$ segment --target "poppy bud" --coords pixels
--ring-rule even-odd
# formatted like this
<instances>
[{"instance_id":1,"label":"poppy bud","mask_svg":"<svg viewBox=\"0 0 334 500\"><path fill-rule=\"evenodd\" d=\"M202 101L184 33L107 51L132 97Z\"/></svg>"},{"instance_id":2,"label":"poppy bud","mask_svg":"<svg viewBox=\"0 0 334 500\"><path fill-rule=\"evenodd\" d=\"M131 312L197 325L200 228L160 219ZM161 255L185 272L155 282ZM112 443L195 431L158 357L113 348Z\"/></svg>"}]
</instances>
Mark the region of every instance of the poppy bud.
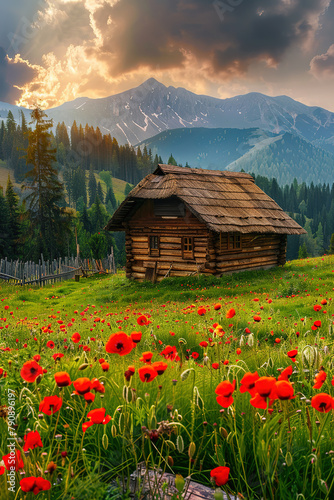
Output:
<instances>
[{"instance_id":1,"label":"poppy bud","mask_svg":"<svg viewBox=\"0 0 334 500\"><path fill-rule=\"evenodd\" d=\"M189 458L193 458L194 454L195 456L196 446L194 442L191 442L189 446L188 451Z\"/></svg>"}]
</instances>

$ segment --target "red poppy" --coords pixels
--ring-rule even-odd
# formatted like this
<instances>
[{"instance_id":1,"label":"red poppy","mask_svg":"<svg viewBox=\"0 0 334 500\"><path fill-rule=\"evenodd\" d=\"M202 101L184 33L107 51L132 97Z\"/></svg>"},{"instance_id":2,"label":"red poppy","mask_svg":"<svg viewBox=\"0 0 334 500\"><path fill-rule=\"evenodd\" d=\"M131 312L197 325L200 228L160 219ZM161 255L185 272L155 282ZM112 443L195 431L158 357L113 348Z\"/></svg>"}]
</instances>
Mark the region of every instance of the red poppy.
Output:
<instances>
[{"instance_id":1,"label":"red poppy","mask_svg":"<svg viewBox=\"0 0 334 500\"><path fill-rule=\"evenodd\" d=\"M293 370L292 366L288 366L290 367L285 368L282 372L278 377L278 381L285 380L287 380L287 382L292 374Z\"/></svg>"},{"instance_id":2,"label":"red poppy","mask_svg":"<svg viewBox=\"0 0 334 500\"><path fill-rule=\"evenodd\" d=\"M140 315L137 319L137 324L140 326L145 326L149 324L149 322L148 318L144 315Z\"/></svg>"},{"instance_id":3,"label":"red poppy","mask_svg":"<svg viewBox=\"0 0 334 500\"><path fill-rule=\"evenodd\" d=\"M153 353L149 351L142 353L142 357L140 359L141 362L150 363L153 356Z\"/></svg>"},{"instance_id":4,"label":"red poppy","mask_svg":"<svg viewBox=\"0 0 334 500\"><path fill-rule=\"evenodd\" d=\"M141 381L144 382L151 382L158 374L156 370L149 365L145 365L147 366L143 366L138 369L138 373Z\"/></svg>"},{"instance_id":5,"label":"red poppy","mask_svg":"<svg viewBox=\"0 0 334 500\"><path fill-rule=\"evenodd\" d=\"M105 388L103 384L97 378L93 378L91 381L91 390L95 390L93 391L98 392L100 393L103 394L105 393ZM88 394L90 393L85 393L85 395Z\"/></svg>"},{"instance_id":6,"label":"red poppy","mask_svg":"<svg viewBox=\"0 0 334 500\"><path fill-rule=\"evenodd\" d=\"M253 318L254 321L256 322L260 322L261 321L261 317L259 315L255 315Z\"/></svg>"},{"instance_id":7,"label":"red poppy","mask_svg":"<svg viewBox=\"0 0 334 500\"><path fill-rule=\"evenodd\" d=\"M298 353L298 350L296 349L292 349L294 350L291 350L287 352L287 356L291 359L292 362L295 362L295 359Z\"/></svg>"},{"instance_id":8,"label":"red poppy","mask_svg":"<svg viewBox=\"0 0 334 500\"><path fill-rule=\"evenodd\" d=\"M271 392L275 384L276 380L274 377L269 377L263 376L265 377L260 377L255 383L255 387L256 393L258 393L261 397L265 398L270 397Z\"/></svg>"},{"instance_id":9,"label":"red poppy","mask_svg":"<svg viewBox=\"0 0 334 500\"><path fill-rule=\"evenodd\" d=\"M251 332L249 328L247 326L245 329L245 333L250 334Z\"/></svg>"},{"instance_id":10,"label":"red poppy","mask_svg":"<svg viewBox=\"0 0 334 500\"><path fill-rule=\"evenodd\" d=\"M49 340L46 345L48 348L53 349L55 346L54 342L50 340Z\"/></svg>"},{"instance_id":11,"label":"red poppy","mask_svg":"<svg viewBox=\"0 0 334 500\"><path fill-rule=\"evenodd\" d=\"M332 397L328 394L324 393L319 393L312 397L311 404L313 408L320 412L325 413L329 412L334 406L334 401Z\"/></svg>"},{"instance_id":12,"label":"red poppy","mask_svg":"<svg viewBox=\"0 0 334 500\"><path fill-rule=\"evenodd\" d=\"M156 361L158 362L154 362L151 366L153 368L157 371L158 375L162 375L168 367L168 364L162 361Z\"/></svg>"},{"instance_id":13,"label":"red poppy","mask_svg":"<svg viewBox=\"0 0 334 500\"><path fill-rule=\"evenodd\" d=\"M321 321L320 320L316 320L315 322L314 320L314 327L319 328L321 327Z\"/></svg>"},{"instance_id":14,"label":"red poppy","mask_svg":"<svg viewBox=\"0 0 334 500\"><path fill-rule=\"evenodd\" d=\"M253 397L255 396L256 392L255 387L255 383L259 378L257 371L253 373L249 372L248 372L244 375L240 382L241 386L240 387L240 392L242 393L249 392L249 394Z\"/></svg>"},{"instance_id":15,"label":"red poppy","mask_svg":"<svg viewBox=\"0 0 334 500\"><path fill-rule=\"evenodd\" d=\"M250 403L253 407L261 409L266 409L267 407L267 398L261 396L257 393L256 392L255 396L250 399ZM270 405L270 401L269 399L269 403Z\"/></svg>"},{"instance_id":16,"label":"red poppy","mask_svg":"<svg viewBox=\"0 0 334 500\"><path fill-rule=\"evenodd\" d=\"M204 341L202 341L199 343L199 347L200 346L204 348L206 348L208 346L208 342Z\"/></svg>"},{"instance_id":17,"label":"red poppy","mask_svg":"<svg viewBox=\"0 0 334 500\"><path fill-rule=\"evenodd\" d=\"M31 383L35 381L37 377L43 373L43 368L37 363L33 360L34 361L29 361L24 363L20 373L22 378L27 382Z\"/></svg>"},{"instance_id":18,"label":"red poppy","mask_svg":"<svg viewBox=\"0 0 334 500\"><path fill-rule=\"evenodd\" d=\"M116 353L122 356L126 355L132 351L134 345L132 340L130 336L123 332L118 332L120 333L115 333L111 335L106 345L106 352L111 353Z\"/></svg>"},{"instance_id":19,"label":"red poppy","mask_svg":"<svg viewBox=\"0 0 334 500\"><path fill-rule=\"evenodd\" d=\"M234 391L235 387L235 379L232 383L226 380L227 381L224 381L220 382L216 388L215 392L218 396L216 397L217 403L224 407L225 408L229 407L233 402L233 398L232 395Z\"/></svg>"},{"instance_id":20,"label":"red poppy","mask_svg":"<svg viewBox=\"0 0 334 500\"><path fill-rule=\"evenodd\" d=\"M109 415L105 415L106 409L104 408L98 408L88 412L87 417L90 421L82 424L82 429L84 433L90 426L91 426L95 424L101 424L105 425L111 420L111 416Z\"/></svg>"},{"instance_id":21,"label":"red poppy","mask_svg":"<svg viewBox=\"0 0 334 500\"><path fill-rule=\"evenodd\" d=\"M241 351L240 347L239 349L238 347L236 351L237 355L240 355L242 351Z\"/></svg>"},{"instance_id":22,"label":"red poppy","mask_svg":"<svg viewBox=\"0 0 334 500\"><path fill-rule=\"evenodd\" d=\"M85 377L81 377L81 378L76 379L73 383L75 390L79 395L83 395L91 390L91 382L89 378Z\"/></svg>"},{"instance_id":23,"label":"red poppy","mask_svg":"<svg viewBox=\"0 0 334 500\"><path fill-rule=\"evenodd\" d=\"M42 440L41 442L41 437L38 431L32 431L25 435L24 438L25 443L23 447L23 451L28 451L28 449L33 449L37 447L43 447Z\"/></svg>"},{"instance_id":24,"label":"red poppy","mask_svg":"<svg viewBox=\"0 0 334 500\"><path fill-rule=\"evenodd\" d=\"M65 356L63 355L65 354L60 353L56 353L52 355L53 358L56 362L59 358L60 359Z\"/></svg>"},{"instance_id":25,"label":"red poppy","mask_svg":"<svg viewBox=\"0 0 334 500\"><path fill-rule=\"evenodd\" d=\"M166 360L169 359L173 361L179 361L180 359L180 358L177 353L176 347L174 346L167 345L164 350L159 354L163 356L164 356Z\"/></svg>"},{"instance_id":26,"label":"red poppy","mask_svg":"<svg viewBox=\"0 0 334 500\"><path fill-rule=\"evenodd\" d=\"M54 374L55 381L58 387L65 387L71 385L72 381L71 383L70 375L66 372L58 372Z\"/></svg>"},{"instance_id":27,"label":"red poppy","mask_svg":"<svg viewBox=\"0 0 334 500\"><path fill-rule=\"evenodd\" d=\"M277 344L281 342L281 339L279 338L275 338L275 343L277 343Z\"/></svg>"},{"instance_id":28,"label":"red poppy","mask_svg":"<svg viewBox=\"0 0 334 500\"><path fill-rule=\"evenodd\" d=\"M197 311L197 312L200 316L204 316L206 312L206 308L204 306L200 306Z\"/></svg>"},{"instance_id":29,"label":"red poppy","mask_svg":"<svg viewBox=\"0 0 334 500\"><path fill-rule=\"evenodd\" d=\"M83 395L83 396L86 402L89 403L93 403L95 399L95 394L91 392L88 392Z\"/></svg>"},{"instance_id":30,"label":"red poppy","mask_svg":"<svg viewBox=\"0 0 334 500\"><path fill-rule=\"evenodd\" d=\"M327 377L327 375L325 371L324 370L320 370L320 371L315 377L314 383L315 381L315 383L313 387L315 389L320 389L325 381Z\"/></svg>"},{"instance_id":31,"label":"red poppy","mask_svg":"<svg viewBox=\"0 0 334 500\"><path fill-rule=\"evenodd\" d=\"M236 313L234 308L232 308L228 310L226 314L226 318L229 319L233 318L234 317Z\"/></svg>"},{"instance_id":32,"label":"red poppy","mask_svg":"<svg viewBox=\"0 0 334 500\"><path fill-rule=\"evenodd\" d=\"M76 332L72 335L71 339L74 343L78 343L81 339L81 335L77 332Z\"/></svg>"},{"instance_id":33,"label":"red poppy","mask_svg":"<svg viewBox=\"0 0 334 500\"><path fill-rule=\"evenodd\" d=\"M33 356L33 359L38 363L40 361L41 357L39 354L37 354Z\"/></svg>"},{"instance_id":34,"label":"red poppy","mask_svg":"<svg viewBox=\"0 0 334 500\"><path fill-rule=\"evenodd\" d=\"M215 484L218 487L225 485L228 481L229 480L229 476L230 468L225 466L220 466L215 468L210 472L210 476L214 478Z\"/></svg>"},{"instance_id":35,"label":"red poppy","mask_svg":"<svg viewBox=\"0 0 334 500\"><path fill-rule=\"evenodd\" d=\"M295 398L294 394L294 390L292 385L289 381L283 380L276 382L274 388L275 393L278 399L282 400L286 400Z\"/></svg>"},{"instance_id":36,"label":"red poppy","mask_svg":"<svg viewBox=\"0 0 334 500\"><path fill-rule=\"evenodd\" d=\"M200 355L196 352L193 352L191 355L193 359L197 359L199 356Z\"/></svg>"},{"instance_id":37,"label":"red poppy","mask_svg":"<svg viewBox=\"0 0 334 500\"><path fill-rule=\"evenodd\" d=\"M60 410L60 409L62 405L62 399L55 395L53 396L46 396L40 403L39 407L39 411L40 411L48 415L54 414L55 413Z\"/></svg>"},{"instance_id":38,"label":"red poppy","mask_svg":"<svg viewBox=\"0 0 334 500\"><path fill-rule=\"evenodd\" d=\"M24 478L20 480L20 486L22 491L25 492L31 492L31 491L36 495L41 491L45 491L51 489L51 482L41 477L36 477L30 476L32 477L24 477Z\"/></svg>"},{"instance_id":39,"label":"red poppy","mask_svg":"<svg viewBox=\"0 0 334 500\"><path fill-rule=\"evenodd\" d=\"M315 309L313 310L317 312L320 311L322 308L322 306L318 304L317 304L315 305L314 305L313 309Z\"/></svg>"},{"instance_id":40,"label":"red poppy","mask_svg":"<svg viewBox=\"0 0 334 500\"><path fill-rule=\"evenodd\" d=\"M106 372L109 370L109 365L110 367L109 363L105 362L102 362L104 363L100 363L102 364L100 365L103 371Z\"/></svg>"},{"instance_id":41,"label":"red poppy","mask_svg":"<svg viewBox=\"0 0 334 500\"><path fill-rule=\"evenodd\" d=\"M222 306L221 305L220 303L216 303L214 306L215 311L216 310L220 310Z\"/></svg>"},{"instance_id":42,"label":"red poppy","mask_svg":"<svg viewBox=\"0 0 334 500\"><path fill-rule=\"evenodd\" d=\"M17 471L24 468L24 464L22 459L20 450L15 449L15 454L14 456L10 453L4 456L2 456L2 459L4 463L5 468L10 471L15 465L15 471Z\"/></svg>"},{"instance_id":43,"label":"red poppy","mask_svg":"<svg viewBox=\"0 0 334 500\"><path fill-rule=\"evenodd\" d=\"M133 342L137 344L138 343L139 343L142 337L142 332L139 332L133 331L130 335Z\"/></svg>"},{"instance_id":44,"label":"red poppy","mask_svg":"<svg viewBox=\"0 0 334 500\"><path fill-rule=\"evenodd\" d=\"M326 299L322 299L321 302L322 305L326 305L327 304L327 300Z\"/></svg>"},{"instance_id":45,"label":"red poppy","mask_svg":"<svg viewBox=\"0 0 334 500\"><path fill-rule=\"evenodd\" d=\"M213 362L215 363L211 363L213 364L211 365L213 369L218 369L219 367L219 363L217 362Z\"/></svg>"}]
</instances>

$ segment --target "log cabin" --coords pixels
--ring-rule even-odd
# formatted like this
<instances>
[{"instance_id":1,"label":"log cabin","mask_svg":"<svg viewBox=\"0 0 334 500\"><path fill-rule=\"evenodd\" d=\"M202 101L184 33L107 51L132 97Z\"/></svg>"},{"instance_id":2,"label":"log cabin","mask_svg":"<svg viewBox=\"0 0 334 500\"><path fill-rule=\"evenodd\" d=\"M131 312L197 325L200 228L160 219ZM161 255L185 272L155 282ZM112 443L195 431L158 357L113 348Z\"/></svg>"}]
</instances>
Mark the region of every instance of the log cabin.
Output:
<instances>
[{"instance_id":1,"label":"log cabin","mask_svg":"<svg viewBox=\"0 0 334 500\"><path fill-rule=\"evenodd\" d=\"M109 231L125 231L126 265L126 277L142 281L146 279L159 281L168 276L185 276L198 273L219 275L245 270L265 269L284 264L286 260L287 235L300 235L306 231L291 218L268 196L255 184L252 176L246 173L191 168L159 164L154 172L146 176L129 194L115 212L105 228Z\"/></svg>"}]
</instances>

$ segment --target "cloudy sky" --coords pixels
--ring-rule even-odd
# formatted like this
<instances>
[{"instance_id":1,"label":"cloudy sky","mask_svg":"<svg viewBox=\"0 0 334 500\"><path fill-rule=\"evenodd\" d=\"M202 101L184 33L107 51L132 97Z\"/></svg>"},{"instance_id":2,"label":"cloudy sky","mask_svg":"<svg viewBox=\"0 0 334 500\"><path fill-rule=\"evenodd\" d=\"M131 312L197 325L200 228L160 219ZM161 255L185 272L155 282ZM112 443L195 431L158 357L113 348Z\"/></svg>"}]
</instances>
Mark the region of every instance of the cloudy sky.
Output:
<instances>
[{"instance_id":1,"label":"cloudy sky","mask_svg":"<svg viewBox=\"0 0 334 500\"><path fill-rule=\"evenodd\" d=\"M14 103L29 107L37 103L47 109L80 96L103 97L114 94L138 85L152 76L166 85L182 86L196 93L224 98L255 91L271 95L288 95L309 105L317 105L334 111L334 0L9 0L1 0L0 31L0 101Z\"/></svg>"}]
</instances>

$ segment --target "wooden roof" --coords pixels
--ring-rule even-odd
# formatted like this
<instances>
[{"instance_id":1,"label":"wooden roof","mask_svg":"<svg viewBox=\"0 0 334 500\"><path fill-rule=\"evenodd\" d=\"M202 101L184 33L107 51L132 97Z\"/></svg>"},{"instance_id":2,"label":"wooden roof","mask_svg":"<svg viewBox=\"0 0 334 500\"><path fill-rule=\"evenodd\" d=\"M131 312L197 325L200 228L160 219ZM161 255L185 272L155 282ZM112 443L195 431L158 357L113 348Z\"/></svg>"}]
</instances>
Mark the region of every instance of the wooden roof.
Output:
<instances>
[{"instance_id":1,"label":"wooden roof","mask_svg":"<svg viewBox=\"0 0 334 500\"><path fill-rule=\"evenodd\" d=\"M206 224L208 228L216 232L267 233L294 234L302 234L306 231L290 217L268 196L255 184L252 176L246 173L214 170L198 169L159 164L154 173L147 176L132 190L113 215L105 228L106 230L115 231L124 230L124 222L130 219L138 203L146 199L161 199L175 197L181 200L197 218Z\"/></svg>"}]
</instances>

